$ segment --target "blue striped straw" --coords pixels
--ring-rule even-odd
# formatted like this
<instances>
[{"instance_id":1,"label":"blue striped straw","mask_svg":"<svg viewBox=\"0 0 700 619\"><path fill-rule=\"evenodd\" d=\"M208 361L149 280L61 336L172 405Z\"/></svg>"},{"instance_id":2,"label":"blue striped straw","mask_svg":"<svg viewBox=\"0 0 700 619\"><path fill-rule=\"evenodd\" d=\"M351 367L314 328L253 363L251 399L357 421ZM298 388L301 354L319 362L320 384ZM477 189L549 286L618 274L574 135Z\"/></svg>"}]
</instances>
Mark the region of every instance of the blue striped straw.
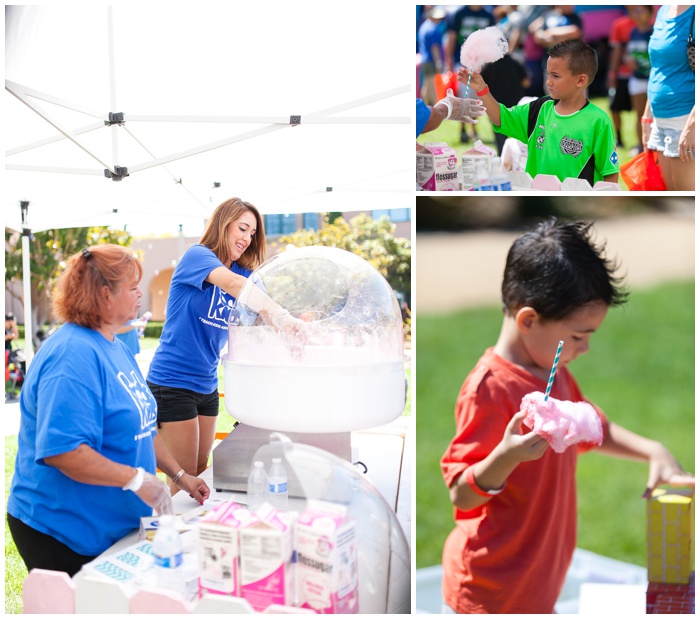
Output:
<instances>
[{"instance_id":1,"label":"blue striped straw","mask_svg":"<svg viewBox=\"0 0 700 619\"><path fill-rule=\"evenodd\" d=\"M547 401L552 387L557 367L563 346L564 341L559 341L557 349L552 368L550 374L544 398L544 401Z\"/></svg>"}]
</instances>

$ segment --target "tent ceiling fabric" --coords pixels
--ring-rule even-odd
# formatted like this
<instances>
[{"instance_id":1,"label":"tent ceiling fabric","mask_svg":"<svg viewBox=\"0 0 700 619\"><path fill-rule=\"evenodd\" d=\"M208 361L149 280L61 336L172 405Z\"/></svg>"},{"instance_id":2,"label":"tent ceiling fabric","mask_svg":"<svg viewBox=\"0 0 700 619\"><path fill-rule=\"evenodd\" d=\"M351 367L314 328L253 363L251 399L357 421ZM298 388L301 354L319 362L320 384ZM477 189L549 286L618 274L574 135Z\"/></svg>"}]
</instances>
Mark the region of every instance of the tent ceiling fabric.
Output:
<instances>
[{"instance_id":1,"label":"tent ceiling fabric","mask_svg":"<svg viewBox=\"0 0 700 619\"><path fill-rule=\"evenodd\" d=\"M223 199L239 195L267 213L410 207L413 201L413 158L410 132L412 66L405 55L415 28L409 16L375 2L371 14L362 9L315 2L301 6L273 3L240 6L236 3L156 4L146 2L127 6L91 6L39 7L17 6L6 9L5 171L2 179L6 227L19 225L19 200L30 200L29 220L32 229L73 226L75 222L107 221L121 227L155 215L167 230L178 224L203 221ZM135 170L140 164L229 139L231 144L134 172L119 182L104 177L104 164ZM180 117L186 114L237 122L175 122L140 117ZM24 171L16 167L39 166L90 171L86 173ZM30 88L30 100L53 126L13 94ZM103 125L110 112L124 112L125 125ZM19 153L17 147L55 136L63 138ZM300 126L270 123L293 115L301 115ZM83 147L62 136L57 128L68 131ZM114 53L110 56L110 23Z\"/></svg>"}]
</instances>

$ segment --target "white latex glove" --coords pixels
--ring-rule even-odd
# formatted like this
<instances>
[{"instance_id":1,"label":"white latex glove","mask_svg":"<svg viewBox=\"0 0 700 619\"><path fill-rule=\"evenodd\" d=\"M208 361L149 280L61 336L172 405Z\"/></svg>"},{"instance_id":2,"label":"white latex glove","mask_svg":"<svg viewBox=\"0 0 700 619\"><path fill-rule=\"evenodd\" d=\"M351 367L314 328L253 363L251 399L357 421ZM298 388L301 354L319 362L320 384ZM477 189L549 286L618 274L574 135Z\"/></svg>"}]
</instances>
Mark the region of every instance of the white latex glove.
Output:
<instances>
[{"instance_id":1,"label":"white latex glove","mask_svg":"<svg viewBox=\"0 0 700 619\"><path fill-rule=\"evenodd\" d=\"M472 124L477 124L479 117L485 114L485 109L480 100L466 98L454 97L452 89L448 89L445 97L435 104L437 105L443 105L447 108L448 112L447 118L451 120L460 121Z\"/></svg>"},{"instance_id":2,"label":"white latex glove","mask_svg":"<svg viewBox=\"0 0 700 619\"><path fill-rule=\"evenodd\" d=\"M131 490L143 501L153 509L158 516L166 514L174 515L171 496L170 492L165 484L156 476L147 472L143 469L139 467L136 474L123 488L123 490Z\"/></svg>"}]
</instances>

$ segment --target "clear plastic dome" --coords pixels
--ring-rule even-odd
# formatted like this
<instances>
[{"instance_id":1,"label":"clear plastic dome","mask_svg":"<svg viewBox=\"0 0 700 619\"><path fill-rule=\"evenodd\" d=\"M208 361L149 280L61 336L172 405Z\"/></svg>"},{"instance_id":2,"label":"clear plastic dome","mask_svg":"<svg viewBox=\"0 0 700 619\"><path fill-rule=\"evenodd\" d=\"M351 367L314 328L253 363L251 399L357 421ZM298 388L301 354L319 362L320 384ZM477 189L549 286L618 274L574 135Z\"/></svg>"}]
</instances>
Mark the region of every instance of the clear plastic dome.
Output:
<instances>
[{"instance_id":1,"label":"clear plastic dome","mask_svg":"<svg viewBox=\"0 0 700 619\"><path fill-rule=\"evenodd\" d=\"M357 574L359 605L358 612L364 614L410 613L411 599L411 563L408 543L395 513L372 483L354 466L337 456L318 448L292 441L282 434L272 432L269 443L259 448L253 459L269 463L273 457L281 457L290 479L296 478L303 489L304 498L323 501L343 506L346 510L346 516L354 521L357 545Z\"/></svg>"},{"instance_id":2,"label":"clear plastic dome","mask_svg":"<svg viewBox=\"0 0 700 619\"><path fill-rule=\"evenodd\" d=\"M326 247L308 247L289 250L269 259L251 274L234 304L229 324L228 354L223 359L226 409L237 421L265 429L295 432L341 432L382 425L401 415L405 406L406 382L404 368L403 327L400 309L394 292L379 272L363 259L347 251ZM303 323L303 345L264 322L258 312L261 291Z\"/></svg>"}]
</instances>

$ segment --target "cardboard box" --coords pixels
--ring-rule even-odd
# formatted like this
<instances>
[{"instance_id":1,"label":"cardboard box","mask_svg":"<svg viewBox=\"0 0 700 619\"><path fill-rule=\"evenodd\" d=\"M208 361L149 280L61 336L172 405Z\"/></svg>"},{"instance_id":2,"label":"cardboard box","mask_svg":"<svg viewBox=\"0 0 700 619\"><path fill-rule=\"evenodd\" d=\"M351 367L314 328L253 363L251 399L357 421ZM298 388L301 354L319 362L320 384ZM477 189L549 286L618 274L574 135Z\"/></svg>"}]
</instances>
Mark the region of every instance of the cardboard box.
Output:
<instances>
[{"instance_id":1,"label":"cardboard box","mask_svg":"<svg viewBox=\"0 0 700 619\"><path fill-rule=\"evenodd\" d=\"M140 521L139 536L139 540L152 542L157 531L160 518L159 516L150 516L148 517L142 517ZM193 530L194 527L192 523L186 521L183 516L175 516L174 525L180 534Z\"/></svg>"},{"instance_id":2,"label":"cardboard box","mask_svg":"<svg viewBox=\"0 0 700 619\"><path fill-rule=\"evenodd\" d=\"M239 532L259 521L256 516L245 508L230 500L216 508L197 522L199 577L198 582L199 598L206 593L239 596Z\"/></svg>"},{"instance_id":3,"label":"cardboard box","mask_svg":"<svg viewBox=\"0 0 700 619\"><path fill-rule=\"evenodd\" d=\"M423 148L416 153L416 178L418 186L424 190L435 191L458 191L461 187L460 171L457 153L445 143L426 143Z\"/></svg>"},{"instance_id":4,"label":"cardboard box","mask_svg":"<svg viewBox=\"0 0 700 619\"><path fill-rule=\"evenodd\" d=\"M291 606L293 604L294 588L292 559L293 555L293 529L291 520L288 514L273 507L268 503L264 503L255 514L259 520L240 530L240 595L249 602L256 611L262 611L272 604Z\"/></svg>"},{"instance_id":5,"label":"cardboard box","mask_svg":"<svg viewBox=\"0 0 700 619\"><path fill-rule=\"evenodd\" d=\"M676 488L672 489L656 488L647 503L647 556L648 578L649 582L687 584L690 580L694 567L694 490L689 488Z\"/></svg>"},{"instance_id":6,"label":"cardboard box","mask_svg":"<svg viewBox=\"0 0 700 619\"><path fill-rule=\"evenodd\" d=\"M357 542L357 534L354 520L346 516L344 507L333 504L310 500L306 509L299 517L295 526L295 547L297 558L297 589L298 605L324 614L335 613L349 614L358 612L359 608Z\"/></svg>"},{"instance_id":7,"label":"cardboard box","mask_svg":"<svg viewBox=\"0 0 700 619\"><path fill-rule=\"evenodd\" d=\"M479 139L472 148L463 152L461 156L462 184L462 188L466 190L481 190L480 183L488 178L490 159L498 153L486 146ZM492 190L492 187L487 187L483 190Z\"/></svg>"}]
</instances>

